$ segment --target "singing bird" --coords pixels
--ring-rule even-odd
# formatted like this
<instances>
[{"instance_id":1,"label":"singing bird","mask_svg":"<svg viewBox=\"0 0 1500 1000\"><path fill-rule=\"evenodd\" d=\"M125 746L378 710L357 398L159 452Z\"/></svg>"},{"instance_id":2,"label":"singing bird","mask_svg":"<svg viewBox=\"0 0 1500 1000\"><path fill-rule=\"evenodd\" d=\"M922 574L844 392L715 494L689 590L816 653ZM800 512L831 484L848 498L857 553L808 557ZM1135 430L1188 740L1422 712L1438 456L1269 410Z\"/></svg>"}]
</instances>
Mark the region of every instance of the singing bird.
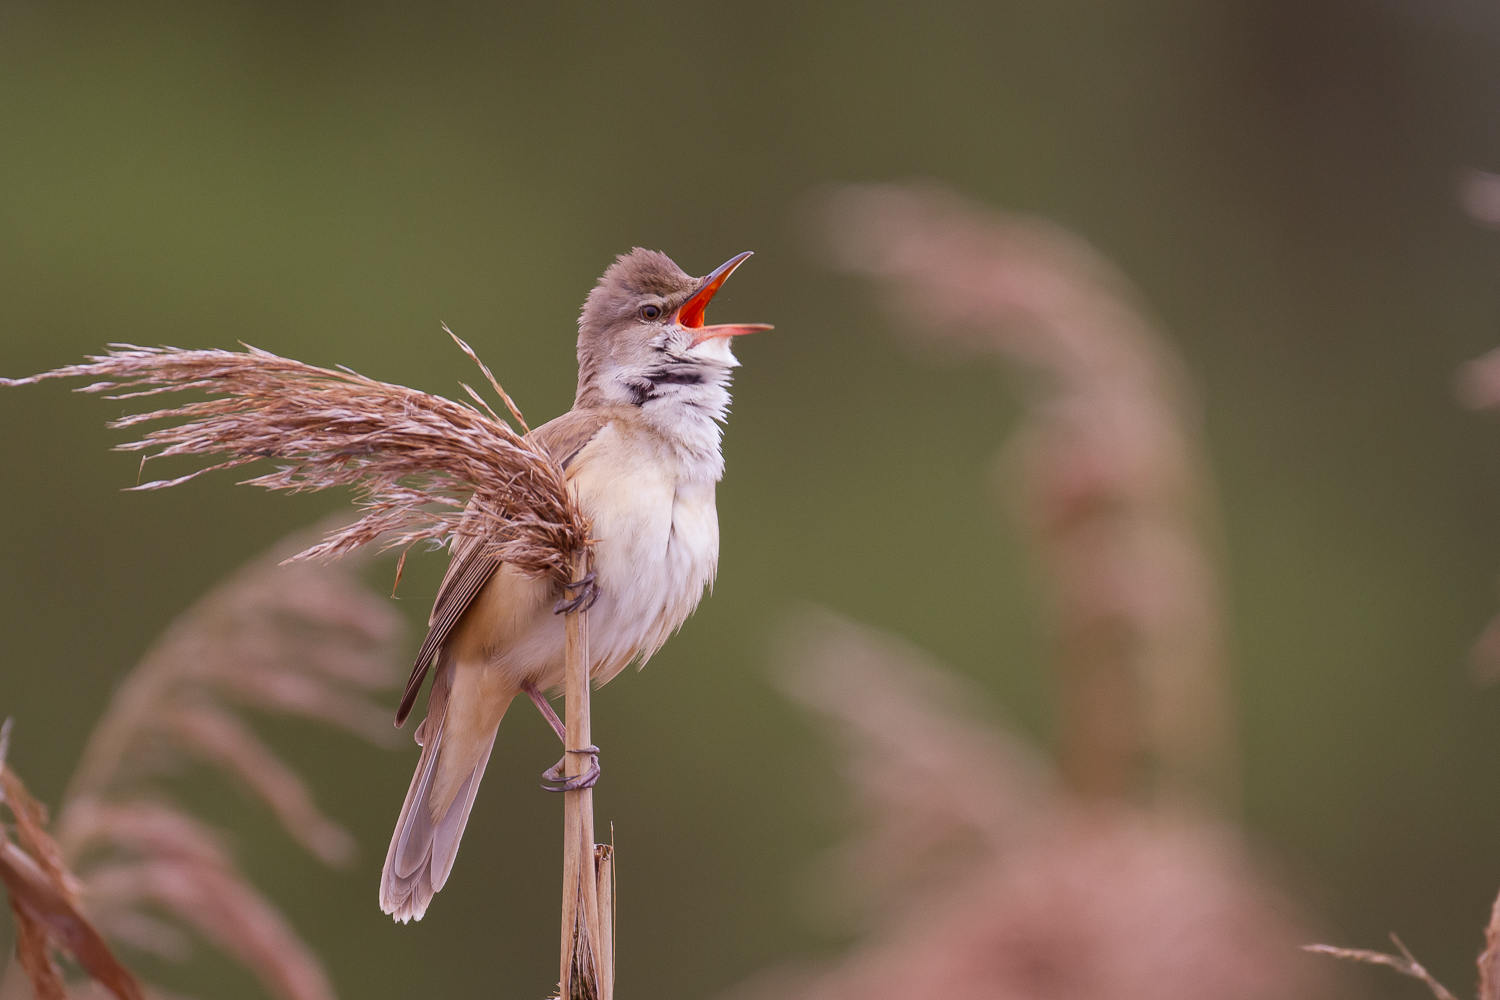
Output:
<instances>
[{"instance_id":1,"label":"singing bird","mask_svg":"<svg viewBox=\"0 0 1500 1000\"><path fill-rule=\"evenodd\" d=\"M763 324L704 325L705 308L724 282L751 253L738 254L704 278L691 278L663 253L637 248L611 265L587 297L579 319L577 392L572 410L532 431L530 436L562 467L594 529L593 571L585 592L573 597L551 580L528 577L486 555L482 544L457 543L395 722L405 722L430 667L435 667L426 716L414 735L423 748L386 857L380 890L381 908L401 922L420 918L448 878L503 716L516 696L527 693L562 738L562 726L542 693L563 684L565 628L561 612L589 601L590 675L596 686L606 683L633 661L644 663L690 615L716 574L719 540L714 488L724 472L720 429L729 408L734 336L771 328ZM555 784L555 790L593 782L598 773L596 757L585 777Z\"/></svg>"}]
</instances>

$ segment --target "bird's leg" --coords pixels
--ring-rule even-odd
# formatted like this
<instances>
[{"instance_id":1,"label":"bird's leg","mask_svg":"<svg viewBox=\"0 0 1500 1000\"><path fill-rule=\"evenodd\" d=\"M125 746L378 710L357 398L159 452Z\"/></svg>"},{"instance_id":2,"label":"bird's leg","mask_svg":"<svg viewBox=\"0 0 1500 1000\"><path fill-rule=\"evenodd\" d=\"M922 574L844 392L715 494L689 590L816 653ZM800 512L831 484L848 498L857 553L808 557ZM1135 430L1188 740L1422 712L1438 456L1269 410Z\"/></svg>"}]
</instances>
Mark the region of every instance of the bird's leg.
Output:
<instances>
[{"instance_id":1,"label":"bird's leg","mask_svg":"<svg viewBox=\"0 0 1500 1000\"><path fill-rule=\"evenodd\" d=\"M544 790L556 792L564 792L593 786L600 777L601 771L598 759L599 749L593 745L577 750L567 750L566 728L550 704L533 682L527 681L523 688L565 746L565 754L556 765L544 772ZM583 774L571 777L566 776L567 753L588 753L591 758L589 767Z\"/></svg>"},{"instance_id":2,"label":"bird's leg","mask_svg":"<svg viewBox=\"0 0 1500 1000\"><path fill-rule=\"evenodd\" d=\"M523 684L523 690L530 698L566 748L566 727L549 702L532 681L528 681Z\"/></svg>"},{"instance_id":3,"label":"bird's leg","mask_svg":"<svg viewBox=\"0 0 1500 1000\"><path fill-rule=\"evenodd\" d=\"M554 604L554 614L566 614L576 610L588 611L600 597L600 588L598 587L596 573L591 571L580 579L564 585L565 595ZM565 596L575 590L582 591L575 597Z\"/></svg>"}]
</instances>

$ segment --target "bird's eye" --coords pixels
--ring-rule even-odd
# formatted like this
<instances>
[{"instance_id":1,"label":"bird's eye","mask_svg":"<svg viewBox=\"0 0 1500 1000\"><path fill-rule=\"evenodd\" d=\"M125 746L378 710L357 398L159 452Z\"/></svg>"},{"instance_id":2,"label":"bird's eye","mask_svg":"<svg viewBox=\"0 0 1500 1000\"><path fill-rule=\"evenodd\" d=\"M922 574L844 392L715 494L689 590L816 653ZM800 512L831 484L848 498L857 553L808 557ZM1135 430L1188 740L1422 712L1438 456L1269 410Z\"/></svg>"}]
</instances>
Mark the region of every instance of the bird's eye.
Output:
<instances>
[{"instance_id":1,"label":"bird's eye","mask_svg":"<svg viewBox=\"0 0 1500 1000\"><path fill-rule=\"evenodd\" d=\"M660 307L654 304L648 304L640 307L639 314L641 318L648 321L657 319L661 314L662 311Z\"/></svg>"}]
</instances>

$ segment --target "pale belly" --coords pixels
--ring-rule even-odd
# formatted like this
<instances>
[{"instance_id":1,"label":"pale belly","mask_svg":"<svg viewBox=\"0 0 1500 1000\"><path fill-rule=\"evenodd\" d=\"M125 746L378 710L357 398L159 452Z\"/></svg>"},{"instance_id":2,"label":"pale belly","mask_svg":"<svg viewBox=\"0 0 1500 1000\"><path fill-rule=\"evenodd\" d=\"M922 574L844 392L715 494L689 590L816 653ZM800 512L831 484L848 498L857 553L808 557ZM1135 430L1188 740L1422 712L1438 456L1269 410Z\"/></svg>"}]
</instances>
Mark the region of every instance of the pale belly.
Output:
<instances>
[{"instance_id":1,"label":"pale belly","mask_svg":"<svg viewBox=\"0 0 1500 1000\"><path fill-rule=\"evenodd\" d=\"M606 439L605 447L571 477L595 531L594 567L601 596L587 614L592 677L596 685L606 683L638 656L643 663L686 620L715 576L719 536L712 479L683 479L672 464L640 461ZM459 671L458 686L484 688L485 701L515 693L527 680L546 690L562 685L565 621L551 609L559 594L552 584L523 577L506 567L483 589L458 629L453 648Z\"/></svg>"}]
</instances>

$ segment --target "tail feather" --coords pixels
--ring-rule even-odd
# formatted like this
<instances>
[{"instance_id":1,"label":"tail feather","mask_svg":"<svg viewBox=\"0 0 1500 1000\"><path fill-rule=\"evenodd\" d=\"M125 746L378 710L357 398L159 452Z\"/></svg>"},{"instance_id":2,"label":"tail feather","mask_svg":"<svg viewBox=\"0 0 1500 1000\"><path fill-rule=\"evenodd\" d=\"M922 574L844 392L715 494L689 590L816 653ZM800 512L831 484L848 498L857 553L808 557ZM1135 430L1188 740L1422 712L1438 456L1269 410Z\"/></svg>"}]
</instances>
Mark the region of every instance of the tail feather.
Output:
<instances>
[{"instance_id":1,"label":"tail feather","mask_svg":"<svg viewBox=\"0 0 1500 1000\"><path fill-rule=\"evenodd\" d=\"M422 918L434 894L443 887L452 869L458 847L491 751L497 729L492 729L473 769L440 816L434 817L434 804L431 798L442 753L453 670L440 668L434 680L427 717L417 731L423 750L393 835L382 875L380 895L381 909L402 923Z\"/></svg>"},{"instance_id":2,"label":"tail feather","mask_svg":"<svg viewBox=\"0 0 1500 1000\"><path fill-rule=\"evenodd\" d=\"M442 718L438 718L435 736L429 735L427 739L399 818L388 857L388 865L392 865L397 879L409 879L426 860L433 836L433 824L428 801L442 746Z\"/></svg>"},{"instance_id":3,"label":"tail feather","mask_svg":"<svg viewBox=\"0 0 1500 1000\"><path fill-rule=\"evenodd\" d=\"M498 725L489 735L483 753L433 832L430 850L430 880L433 892L440 890L446 882L451 872L466 825L495 740Z\"/></svg>"}]
</instances>

